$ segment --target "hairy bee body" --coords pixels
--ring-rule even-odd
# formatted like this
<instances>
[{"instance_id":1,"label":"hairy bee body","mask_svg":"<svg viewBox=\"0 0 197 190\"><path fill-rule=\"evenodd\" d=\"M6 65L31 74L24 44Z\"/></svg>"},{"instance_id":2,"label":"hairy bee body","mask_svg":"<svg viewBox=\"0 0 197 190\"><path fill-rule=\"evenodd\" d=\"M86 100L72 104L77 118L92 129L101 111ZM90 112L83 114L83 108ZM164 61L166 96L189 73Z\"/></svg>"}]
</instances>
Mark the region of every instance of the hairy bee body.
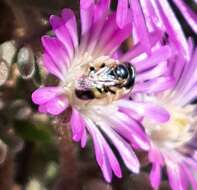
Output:
<instances>
[{"instance_id":1,"label":"hairy bee body","mask_svg":"<svg viewBox=\"0 0 197 190\"><path fill-rule=\"evenodd\" d=\"M88 72L87 75L82 76L77 82L75 90L75 93L78 98L83 100L98 99L102 98L109 95L115 95L119 92L127 90L129 90L133 87L135 80L135 70L133 66L129 63L123 63L119 64L115 63L113 64L107 65L103 63L97 70L95 67L90 67Z\"/></svg>"}]
</instances>

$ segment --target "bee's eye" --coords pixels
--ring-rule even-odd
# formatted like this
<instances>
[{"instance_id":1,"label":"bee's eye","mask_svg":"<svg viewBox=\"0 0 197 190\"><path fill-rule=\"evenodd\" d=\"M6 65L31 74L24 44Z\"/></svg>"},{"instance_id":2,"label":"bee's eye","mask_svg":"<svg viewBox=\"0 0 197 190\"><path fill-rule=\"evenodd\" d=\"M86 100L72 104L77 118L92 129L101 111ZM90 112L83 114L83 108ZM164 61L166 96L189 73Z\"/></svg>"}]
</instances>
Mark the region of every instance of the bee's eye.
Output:
<instances>
[{"instance_id":1,"label":"bee's eye","mask_svg":"<svg viewBox=\"0 0 197 190\"><path fill-rule=\"evenodd\" d=\"M127 65L129 76L127 82L125 86L126 88L130 88L134 85L136 76L135 69L136 68L132 67L134 66L129 63L127 63Z\"/></svg>"},{"instance_id":2,"label":"bee's eye","mask_svg":"<svg viewBox=\"0 0 197 190\"><path fill-rule=\"evenodd\" d=\"M118 78L127 79L129 74L128 71L127 67L123 65L119 65L115 68L114 72L115 74Z\"/></svg>"}]
</instances>

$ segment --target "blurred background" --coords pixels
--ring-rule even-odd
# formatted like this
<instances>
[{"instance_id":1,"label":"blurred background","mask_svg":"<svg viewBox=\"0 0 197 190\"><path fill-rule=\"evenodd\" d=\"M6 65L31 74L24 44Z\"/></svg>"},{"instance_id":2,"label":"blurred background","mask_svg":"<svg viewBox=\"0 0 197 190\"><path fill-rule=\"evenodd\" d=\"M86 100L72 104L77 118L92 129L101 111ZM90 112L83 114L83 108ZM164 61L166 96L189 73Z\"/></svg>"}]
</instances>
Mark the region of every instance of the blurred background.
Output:
<instances>
[{"instance_id":1,"label":"blurred background","mask_svg":"<svg viewBox=\"0 0 197 190\"><path fill-rule=\"evenodd\" d=\"M64 122L68 113L64 113L62 118L51 118L43 114L39 114L36 107L31 101L31 93L39 86L44 83L52 84L57 83L56 79L51 76L47 76L44 69L40 67L42 48L40 42L40 37L50 31L50 27L48 21L48 17L52 14L58 14L60 10L66 7L73 9L79 19L79 0L0 0L0 190L139 190L151 190L146 172L150 170L147 162L145 153L138 153L143 166L142 173L138 175L134 175L128 172L122 165L124 172L124 178L119 180L114 178L112 184L106 184L96 163L91 142L88 145L84 150L80 149L78 144L71 141L70 134L65 125ZM195 37L188 26L174 6L178 17L183 25L186 35ZM165 179L160 190L170 190ZM191 0L186 1L196 12L197 9ZM113 8L116 7L116 1L113 1Z\"/></svg>"}]
</instances>

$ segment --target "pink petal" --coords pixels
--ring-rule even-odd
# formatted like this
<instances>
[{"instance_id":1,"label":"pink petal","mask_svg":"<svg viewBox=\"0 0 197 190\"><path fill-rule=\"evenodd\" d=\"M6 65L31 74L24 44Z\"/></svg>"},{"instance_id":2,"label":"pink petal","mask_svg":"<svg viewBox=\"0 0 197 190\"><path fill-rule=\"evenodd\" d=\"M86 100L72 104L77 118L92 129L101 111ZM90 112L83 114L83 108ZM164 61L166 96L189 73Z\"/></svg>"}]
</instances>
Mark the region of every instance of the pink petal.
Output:
<instances>
[{"instance_id":1,"label":"pink petal","mask_svg":"<svg viewBox=\"0 0 197 190\"><path fill-rule=\"evenodd\" d=\"M45 54L44 52L43 57L44 65L48 72L54 75L63 81L64 79L63 73L62 72L55 63L46 52Z\"/></svg>"},{"instance_id":2,"label":"pink petal","mask_svg":"<svg viewBox=\"0 0 197 190\"><path fill-rule=\"evenodd\" d=\"M136 83L136 84L133 89L132 91L136 93L138 92L155 93L160 92L171 88L175 85L175 81L172 77L168 77L168 76L166 77L159 77L155 79L142 83Z\"/></svg>"},{"instance_id":3,"label":"pink petal","mask_svg":"<svg viewBox=\"0 0 197 190\"><path fill-rule=\"evenodd\" d=\"M142 119L143 118L139 115L133 110L123 107L120 106L119 109L119 111L125 114L129 117L132 118L137 121L141 121Z\"/></svg>"},{"instance_id":4,"label":"pink petal","mask_svg":"<svg viewBox=\"0 0 197 190\"><path fill-rule=\"evenodd\" d=\"M82 36L87 35L90 31L90 27L91 29L93 23L93 19L94 11L93 13L94 7L93 9L94 5L94 0L87 0L85 4L85 1L83 0L81 0L80 3L81 4L80 11L81 28L81 32Z\"/></svg>"},{"instance_id":5,"label":"pink petal","mask_svg":"<svg viewBox=\"0 0 197 190\"><path fill-rule=\"evenodd\" d=\"M113 115L113 117L109 117L112 122L113 122L114 126L114 130L118 132L121 136L125 138L132 143L135 142L138 146L139 147L144 150L149 150L149 141L143 130L142 130L140 125L135 121L130 118L126 115L120 112L118 113Z\"/></svg>"},{"instance_id":6,"label":"pink petal","mask_svg":"<svg viewBox=\"0 0 197 190\"><path fill-rule=\"evenodd\" d=\"M189 94L195 92L191 89L194 88L194 90L197 82L197 66L196 62L197 58L197 48L196 48L193 53L192 58L191 56L190 62L186 63L182 74L180 79L179 80L176 88L177 92L178 93L182 96L185 96L186 99L188 99L186 98L192 94ZM178 65L177 66L178 68Z\"/></svg>"},{"instance_id":7,"label":"pink petal","mask_svg":"<svg viewBox=\"0 0 197 190\"><path fill-rule=\"evenodd\" d=\"M97 128L93 121L90 121L92 120L86 118L86 126L91 136L92 136L95 150L96 159L100 167L102 167L104 160L105 155L104 151L103 146L100 139L99 138L96 132L97 132L98 129Z\"/></svg>"},{"instance_id":8,"label":"pink petal","mask_svg":"<svg viewBox=\"0 0 197 190\"><path fill-rule=\"evenodd\" d=\"M173 0L174 2L180 10L183 15L184 16L186 20L189 24L195 33L197 33L197 16L195 12L193 12L183 0Z\"/></svg>"},{"instance_id":9,"label":"pink petal","mask_svg":"<svg viewBox=\"0 0 197 190\"><path fill-rule=\"evenodd\" d=\"M92 34L92 33L91 29L93 28L94 20L94 9L95 5L93 1L89 0L87 6L81 6L80 8L80 12L81 30L81 39L79 49L79 53L83 54L87 51L89 44L89 40Z\"/></svg>"},{"instance_id":10,"label":"pink petal","mask_svg":"<svg viewBox=\"0 0 197 190\"><path fill-rule=\"evenodd\" d=\"M100 20L105 20L106 22L106 18L107 16L110 12L110 0L99 0L99 2L97 2L95 6L94 19L94 24L96 24L94 27L102 27L98 25L97 23L100 23Z\"/></svg>"},{"instance_id":11,"label":"pink petal","mask_svg":"<svg viewBox=\"0 0 197 190\"><path fill-rule=\"evenodd\" d=\"M142 73L139 73L136 79L136 82L151 80L155 78L159 77L168 73L169 71L169 67L167 62L163 62L159 64L150 70L146 71Z\"/></svg>"},{"instance_id":12,"label":"pink petal","mask_svg":"<svg viewBox=\"0 0 197 190\"><path fill-rule=\"evenodd\" d=\"M110 41L112 36L118 29L118 27L116 21L116 15L112 13L108 18L105 23L103 27L102 33L101 34L99 38L99 40L96 46L97 52L94 54L103 54L103 48L105 48L106 44ZM108 27L109 26L111 27Z\"/></svg>"},{"instance_id":13,"label":"pink petal","mask_svg":"<svg viewBox=\"0 0 197 190\"><path fill-rule=\"evenodd\" d=\"M189 59L189 52L187 44L187 41L180 24L177 19L173 11L168 2L169 1L157 0L159 1L155 1L158 11L159 9L160 16L162 20L168 34L174 45L176 46L177 50L182 52L187 60Z\"/></svg>"},{"instance_id":14,"label":"pink petal","mask_svg":"<svg viewBox=\"0 0 197 190\"><path fill-rule=\"evenodd\" d=\"M129 22L126 26L121 29L116 31L111 37L110 39L106 44L106 45L102 51L106 54L110 54L111 55L120 47L121 43L127 39L130 35L132 30L132 24L130 23Z\"/></svg>"},{"instance_id":15,"label":"pink petal","mask_svg":"<svg viewBox=\"0 0 197 190\"><path fill-rule=\"evenodd\" d=\"M52 59L56 64L56 65L61 72L64 73L68 67L69 61L67 53L65 49L59 40L53 37L45 36L43 36L42 39L42 43L45 49Z\"/></svg>"},{"instance_id":16,"label":"pink petal","mask_svg":"<svg viewBox=\"0 0 197 190\"><path fill-rule=\"evenodd\" d=\"M185 60L186 61L184 57L180 55L177 56L175 56L173 61L172 59L173 59L173 58L168 61L172 64L170 64L171 68L172 69L168 69L172 71L172 74L176 81L176 84L179 84L177 83L182 75L185 64Z\"/></svg>"},{"instance_id":17,"label":"pink petal","mask_svg":"<svg viewBox=\"0 0 197 190\"><path fill-rule=\"evenodd\" d=\"M137 63L132 63L134 64L137 71L137 73L139 73L144 70L147 70L163 61L167 61L169 57L170 58L173 54L172 55L172 51L171 47L167 46L163 46L161 47L153 52L152 51L152 55L147 58L144 59L144 60L136 62Z\"/></svg>"},{"instance_id":18,"label":"pink petal","mask_svg":"<svg viewBox=\"0 0 197 190\"><path fill-rule=\"evenodd\" d=\"M189 187L189 182L190 184L187 173L181 171L183 171L183 165L182 167L183 163L180 163L179 167L180 165L180 182L183 190L190 188Z\"/></svg>"},{"instance_id":19,"label":"pink petal","mask_svg":"<svg viewBox=\"0 0 197 190\"><path fill-rule=\"evenodd\" d=\"M38 107L38 111L42 113L47 113L47 108L45 104L43 104Z\"/></svg>"},{"instance_id":20,"label":"pink petal","mask_svg":"<svg viewBox=\"0 0 197 190\"><path fill-rule=\"evenodd\" d=\"M36 104L44 104L48 102L49 101L62 93L63 93L63 89L62 89L58 87L42 87L38 89L32 93L32 101Z\"/></svg>"},{"instance_id":21,"label":"pink petal","mask_svg":"<svg viewBox=\"0 0 197 190\"><path fill-rule=\"evenodd\" d=\"M130 61L134 58L138 56L144 52L145 50L145 49L141 42L139 42L133 46L132 47L132 48L121 57L120 58L121 61ZM155 44L161 40L162 36L163 33L159 30L156 30L156 31L149 33L149 35L151 47L155 45Z\"/></svg>"},{"instance_id":22,"label":"pink petal","mask_svg":"<svg viewBox=\"0 0 197 190\"><path fill-rule=\"evenodd\" d=\"M80 0L80 7L83 9L88 9L94 2L94 0Z\"/></svg>"},{"instance_id":23,"label":"pink petal","mask_svg":"<svg viewBox=\"0 0 197 190\"><path fill-rule=\"evenodd\" d=\"M95 54L98 55L102 54L107 55L111 55L114 53L124 40L125 40L130 36L132 29L132 23L130 18L132 14L128 14L125 23L126 23L124 27L123 28L119 28L117 25L116 20L116 16L115 14L111 14L108 19L107 18L102 31L102 32L99 38L99 42L97 43L96 48L97 50ZM108 27L109 26L111 27Z\"/></svg>"},{"instance_id":24,"label":"pink petal","mask_svg":"<svg viewBox=\"0 0 197 190\"><path fill-rule=\"evenodd\" d=\"M84 148L86 146L87 140L87 134L86 129L84 129L82 134L81 141L81 148Z\"/></svg>"},{"instance_id":25,"label":"pink petal","mask_svg":"<svg viewBox=\"0 0 197 190\"><path fill-rule=\"evenodd\" d=\"M125 164L127 167L128 168L135 173L138 173L139 171L139 162L134 152L129 144L121 137L115 132L113 131L111 127L110 127L105 123L100 121L99 126L102 130L109 138L112 142L118 151Z\"/></svg>"},{"instance_id":26,"label":"pink petal","mask_svg":"<svg viewBox=\"0 0 197 190\"><path fill-rule=\"evenodd\" d=\"M57 96L59 97L55 97L46 103L45 105L48 113L52 115L59 115L61 113L68 107L68 103L67 99L63 96Z\"/></svg>"},{"instance_id":27,"label":"pink petal","mask_svg":"<svg viewBox=\"0 0 197 190\"><path fill-rule=\"evenodd\" d=\"M196 85L192 87L188 92L189 93L184 93L180 95L179 99L173 100L176 101L178 103L180 103L180 105L184 105L183 106L188 104L192 102L197 96L197 84L194 84ZM176 97L175 95L174 97Z\"/></svg>"},{"instance_id":28,"label":"pink petal","mask_svg":"<svg viewBox=\"0 0 197 190\"><path fill-rule=\"evenodd\" d=\"M157 28L161 28L161 23L156 13L156 12L153 7L150 0L148 1L146 1L140 0L140 4L141 4L145 19L147 26L149 31L155 30Z\"/></svg>"},{"instance_id":29,"label":"pink petal","mask_svg":"<svg viewBox=\"0 0 197 190\"><path fill-rule=\"evenodd\" d=\"M150 175L150 178L151 184L154 189L158 189L161 182L161 166L158 164L153 164Z\"/></svg>"},{"instance_id":30,"label":"pink petal","mask_svg":"<svg viewBox=\"0 0 197 190\"><path fill-rule=\"evenodd\" d=\"M76 141L78 141L82 138L84 127L85 129L85 124L83 119L79 112L74 108L72 110L72 114L70 122L71 127L73 135L73 139Z\"/></svg>"},{"instance_id":31,"label":"pink petal","mask_svg":"<svg viewBox=\"0 0 197 190\"><path fill-rule=\"evenodd\" d=\"M120 178L121 176L122 178L122 174L119 162L118 161L110 147L107 142L104 138L102 134L98 131L97 133L102 142L104 149L110 165L115 175Z\"/></svg>"},{"instance_id":32,"label":"pink petal","mask_svg":"<svg viewBox=\"0 0 197 190\"><path fill-rule=\"evenodd\" d=\"M119 1L118 2L116 17L116 21L119 27L122 28L128 23L125 23L127 19L128 9L128 0L121 0Z\"/></svg>"},{"instance_id":33,"label":"pink petal","mask_svg":"<svg viewBox=\"0 0 197 190\"><path fill-rule=\"evenodd\" d=\"M162 156L162 154L157 148L153 147L152 146L151 150L150 150L148 155L149 159L152 163L156 163L162 166L164 165L164 160Z\"/></svg>"},{"instance_id":34,"label":"pink petal","mask_svg":"<svg viewBox=\"0 0 197 190\"><path fill-rule=\"evenodd\" d=\"M101 135L97 128L97 127L90 119L86 119L87 128L93 139L93 141L95 149L96 159L103 173L104 177L107 182L111 182L112 176L112 172L108 158L106 156L105 149L103 145L102 138L101 140Z\"/></svg>"},{"instance_id":35,"label":"pink petal","mask_svg":"<svg viewBox=\"0 0 197 190\"><path fill-rule=\"evenodd\" d=\"M183 171L181 171L179 166L177 165L175 165L177 164L172 162L174 161L170 161L168 160L166 164L167 164L167 170L169 183L172 189L175 190L185 190L183 186L182 185L181 178L180 175L181 177L181 172Z\"/></svg>"},{"instance_id":36,"label":"pink petal","mask_svg":"<svg viewBox=\"0 0 197 190\"><path fill-rule=\"evenodd\" d=\"M67 52L70 60L72 59L74 52L74 48L72 42L72 37L71 39L70 34L64 23L62 19L56 16L52 15L50 18L50 22L57 37L61 42L64 45L65 49Z\"/></svg>"},{"instance_id":37,"label":"pink petal","mask_svg":"<svg viewBox=\"0 0 197 190\"><path fill-rule=\"evenodd\" d=\"M110 164L107 157L105 157L104 160L103 165L101 167L102 172L106 181L109 183L111 182L112 178L112 170L110 166Z\"/></svg>"},{"instance_id":38,"label":"pink petal","mask_svg":"<svg viewBox=\"0 0 197 190\"><path fill-rule=\"evenodd\" d=\"M187 175L188 179L190 182L192 186L192 189L195 189L193 190L197 189L197 182L195 178L194 174L192 174L192 170L185 165L184 164L183 169L184 171L182 172L185 172Z\"/></svg>"},{"instance_id":39,"label":"pink petal","mask_svg":"<svg viewBox=\"0 0 197 190\"><path fill-rule=\"evenodd\" d=\"M151 48L148 29L146 25L145 19L144 16L141 5L140 4L139 0L130 0L130 4L132 11L134 23L139 40L144 48L145 48L145 51L150 54L151 52Z\"/></svg>"},{"instance_id":40,"label":"pink petal","mask_svg":"<svg viewBox=\"0 0 197 190\"><path fill-rule=\"evenodd\" d=\"M106 22L109 12L110 8L109 10L110 4L110 0L100 0L99 2L95 4L94 9L93 22L91 30L90 38L88 43L87 50L90 54L94 55L95 50L98 48L97 45L97 44L100 40L100 36L102 35L104 25Z\"/></svg>"},{"instance_id":41,"label":"pink petal","mask_svg":"<svg viewBox=\"0 0 197 190\"><path fill-rule=\"evenodd\" d=\"M62 12L61 16L62 14L62 20L63 18L66 27L69 33L72 40L73 45L75 49L78 47L78 38L77 27L77 23L76 18L74 12L70 9L65 8L65 10L64 8Z\"/></svg>"},{"instance_id":42,"label":"pink petal","mask_svg":"<svg viewBox=\"0 0 197 190\"><path fill-rule=\"evenodd\" d=\"M110 165L115 175L120 178L122 177L122 174L119 162L118 161L111 149L107 143L104 143L105 149L106 154L107 154Z\"/></svg>"},{"instance_id":43,"label":"pink petal","mask_svg":"<svg viewBox=\"0 0 197 190\"><path fill-rule=\"evenodd\" d=\"M168 112L163 108L159 106L152 104L154 103L142 102L136 102L128 100L120 100L119 102L119 106L134 110L136 112L140 115L142 116L149 117L154 120L157 121L161 122L165 122L169 120L170 116Z\"/></svg>"}]
</instances>

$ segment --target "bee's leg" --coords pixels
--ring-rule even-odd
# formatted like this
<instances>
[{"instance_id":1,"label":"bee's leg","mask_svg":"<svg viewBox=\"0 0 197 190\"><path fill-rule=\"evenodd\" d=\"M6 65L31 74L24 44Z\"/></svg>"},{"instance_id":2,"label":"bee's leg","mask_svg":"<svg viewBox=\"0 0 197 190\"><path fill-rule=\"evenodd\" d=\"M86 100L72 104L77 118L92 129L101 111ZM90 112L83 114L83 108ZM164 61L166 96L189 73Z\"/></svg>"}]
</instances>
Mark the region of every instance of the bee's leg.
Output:
<instances>
[{"instance_id":1,"label":"bee's leg","mask_svg":"<svg viewBox=\"0 0 197 190\"><path fill-rule=\"evenodd\" d=\"M108 87L104 86L104 91L105 93L109 92Z\"/></svg>"},{"instance_id":2,"label":"bee's leg","mask_svg":"<svg viewBox=\"0 0 197 190\"><path fill-rule=\"evenodd\" d=\"M108 91L112 93L112 94L116 94L116 92L110 88L109 87L105 87L107 90Z\"/></svg>"},{"instance_id":3,"label":"bee's leg","mask_svg":"<svg viewBox=\"0 0 197 190\"><path fill-rule=\"evenodd\" d=\"M100 88L96 88L92 91L94 91L94 94L96 98L102 98L105 94L104 92L103 94L104 90L105 89Z\"/></svg>"},{"instance_id":4,"label":"bee's leg","mask_svg":"<svg viewBox=\"0 0 197 190\"><path fill-rule=\"evenodd\" d=\"M104 63L102 63L100 67L101 68L105 67L107 65Z\"/></svg>"},{"instance_id":5,"label":"bee's leg","mask_svg":"<svg viewBox=\"0 0 197 190\"><path fill-rule=\"evenodd\" d=\"M105 92L104 91L104 89L102 88L96 88L98 92L99 91L101 93Z\"/></svg>"},{"instance_id":6,"label":"bee's leg","mask_svg":"<svg viewBox=\"0 0 197 190\"><path fill-rule=\"evenodd\" d=\"M117 100L118 99L122 96L122 89L121 91L120 89L116 91L116 95L113 97L113 101Z\"/></svg>"}]
</instances>

